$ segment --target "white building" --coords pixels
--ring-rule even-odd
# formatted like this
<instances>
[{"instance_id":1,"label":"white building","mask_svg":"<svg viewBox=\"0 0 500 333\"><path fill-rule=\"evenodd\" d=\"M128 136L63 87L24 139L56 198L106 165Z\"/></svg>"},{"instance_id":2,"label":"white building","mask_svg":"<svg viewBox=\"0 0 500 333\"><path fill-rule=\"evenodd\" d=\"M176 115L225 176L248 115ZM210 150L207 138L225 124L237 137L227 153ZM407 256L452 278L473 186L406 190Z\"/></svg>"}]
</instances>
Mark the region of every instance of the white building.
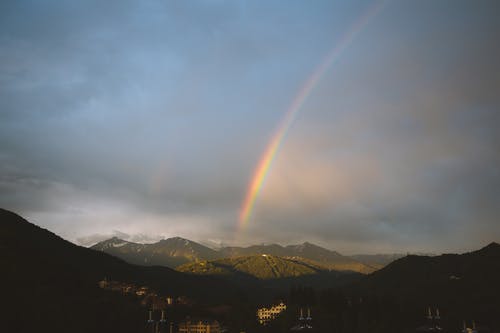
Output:
<instances>
[{"instance_id":1,"label":"white building","mask_svg":"<svg viewBox=\"0 0 500 333\"><path fill-rule=\"evenodd\" d=\"M218 321L200 320L187 320L187 321L180 323L178 332L181 333L220 333L221 329L220 325Z\"/></svg>"},{"instance_id":2,"label":"white building","mask_svg":"<svg viewBox=\"0 0 500 333\"><path fill-rule=\"evenodd\" d=\"M272 320L274 320L282 311L286 310L286 306L282 301L280 304L272 306L273 307L267 308L259 308L257 311L257 316L258 320L261 325L265 325Z\"/></svg>"}]
</instances>

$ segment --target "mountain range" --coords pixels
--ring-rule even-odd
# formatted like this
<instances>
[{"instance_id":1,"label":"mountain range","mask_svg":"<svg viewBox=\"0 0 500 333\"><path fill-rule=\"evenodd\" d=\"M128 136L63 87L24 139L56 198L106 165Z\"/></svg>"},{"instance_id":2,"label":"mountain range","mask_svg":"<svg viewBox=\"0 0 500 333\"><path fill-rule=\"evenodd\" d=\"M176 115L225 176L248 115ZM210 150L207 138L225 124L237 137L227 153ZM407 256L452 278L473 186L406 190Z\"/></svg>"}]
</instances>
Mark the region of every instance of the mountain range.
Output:
<instances>
[{"instance_id":1,"label":"mountain range","mask_svg":"<svg viewBox=\"0 0 500 333\"><path fill-rule=\"evenodd\" d=\"M173 268L189 262L195 262L203 260L211 260L220 258L219 253L212 249L192 241L178 237L161 240L158 242L150 244L142 244L130 242L114 237L113 238L100 242L91 247L91 249L104 252L120 258L130 263L148 266L158 265Z\"/></svg>"},{"instance_id":2,"label":"mountain range","mask_svg":"<svg viewBox=\"0 0 500 333\"><path fill-rule=\"evenodd\" d=\"M178 237L170 238L151 244L141 244L130 242L115 237L96 244L90 249L104 252L120 258L130 263L142 265L157 265L175 268L182 266L181 270L185 271L210 274L220 270L222 262L227 269L238 270L233 265L241 265L241 260L234 260L245 256L247 261L269 263L268 259L262 262L262 255L271 256L278 259L282 264L287 263L291 266L301 265L301 272L311 271L311 267L321 271L348 271L366 274L372 272L382 266L378 264L370 265L341 254L307 242L299 245L282 246L277 244L265 245L256 245L248 247L223 247L217 251L195 242ZM261 270L256 268L252 271L247 269L246 273L255 276L259 276ZM255 257L252 261L247 257ZM280 273L275 276L283 277ZM284 270L290 272L295 269ZM205 269L200 268L205 264Z\"/></svg>"},{"instance_id":3,"label":"mountain range","mask_svg":"<svg viewBox=\"0 0 500 333\"><path fill-rule=\"evenodd\" d=\"M105 278L134 284L138 286L147 286L163 295L182 295L204 302L236 302L242 298L242 291L230 282L208 277L184 274L166 267L149 267L133 265L111 255L75 245L44 229L30 223L15 213L0 209L0 259L3 308L0 324L0 332L64 332L70 330L74 332L139 332L143 330L145 310L134 300L99 288L97 282Z\"/></svg>"},{"instance_id":4,"label":"mountain range","mask_svg":"<svg viewBox=\"0 0 500 333\"><path fill-rule=\"evenodd\" d=\"M340 277L338 272L325 271L323 266L317 266L300 260L267 254L208 260L205 265L207 270L217 270L223 273L210 276L182 273L166 267L133 265L108 254L75 245L9 211L0 209L0 259L3 308L0 332L116 332L143 332L146 309L140 306L136 299L99 288L97 283L104 278L150 287L162 295L185 295L203 304L230 306L232 312L225 317L228 322L234 321L234 327L246 327L255 320L255 308L276 291L283 297L283 289L271 289L267 281L279 284L288 280L294 283L288 302L292 310L288 317L295 318L297 306L302 306L300 293L311 296L316 305L314 309L315 325L339 332L414 332L416 327L424 323L427 307L440 310L442 326L450 332L459 331L463 320L470 324L473 320L484 328L478 332L497 332L500 328L500 283L500 246L497 242L470 253L433 256L409 255L398 259L379 270L367 275L355 274L349 283L326 289L315 280L302 280L303 277L320 277L331 281ZM179 270L201 269L201 261L182 265ZM260 267L263 275L255 277L245 270L250 266ZM269 327L277 332L288 332L290 325L287 321L286 325ZM317 291L311 294L311 289L299 287L305 281ZM242 277L251 283L240 285L233 281ZM176 310L172 309L168 317L176 320ZM248 296L258 297L257 302ZM303 254L308 251L295 249Z\"/></svg>"}]
</instances>

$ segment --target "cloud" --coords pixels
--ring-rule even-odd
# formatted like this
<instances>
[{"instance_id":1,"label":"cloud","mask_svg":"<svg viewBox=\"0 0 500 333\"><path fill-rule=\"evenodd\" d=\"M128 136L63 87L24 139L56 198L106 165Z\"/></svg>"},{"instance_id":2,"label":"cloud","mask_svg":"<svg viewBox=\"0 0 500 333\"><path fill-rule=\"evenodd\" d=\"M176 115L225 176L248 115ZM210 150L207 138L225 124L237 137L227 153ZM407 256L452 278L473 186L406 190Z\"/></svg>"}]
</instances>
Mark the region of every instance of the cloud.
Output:
<instances>
[{"instance_id":1,"label":"cloud","mask_svg":"<svg viewBox=\"0 0 500 333\"><path fill-rule=\"evenodd\" d=\"M251 174L275 127L309 74L366 9L362 4L336 4L328 1L306 6L299 3L283 7L281 3L179 3L119 1L106 3L96 2L2 3L0 12L0 205L18 212L69 239L84 244L123 232L129 239L146 242L177 235L201 241L212 239L225 244L275 242L285 244L308 240L342 251L433 251L474 248L500 236L496 215L499 192L499 73L498 21L490 7L461 2L452 6L406 2L387 5L365 30L361 31L307 99L277 157L256 206L254 217L246 230L237 233L238 214Z\"/></svg>"}]
</instances>

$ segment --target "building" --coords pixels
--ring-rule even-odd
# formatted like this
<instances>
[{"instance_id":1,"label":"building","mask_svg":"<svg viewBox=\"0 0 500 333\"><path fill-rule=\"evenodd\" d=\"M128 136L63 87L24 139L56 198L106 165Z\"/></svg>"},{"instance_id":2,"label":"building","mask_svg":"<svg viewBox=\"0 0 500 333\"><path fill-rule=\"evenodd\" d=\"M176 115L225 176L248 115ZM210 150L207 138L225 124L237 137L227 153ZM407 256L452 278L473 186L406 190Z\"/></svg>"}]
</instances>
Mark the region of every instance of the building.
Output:
<instances>
[{"instance_id":1,"label":"building","mask_svg":"<svg viewBox=\"0 0 500 333\"><path fill-rule=\"evenodd\" d=\"M106 289L108 287L108 283L107 278L104 278L104 279L98 282L99 287L102 289Z\"/></svg>"},{"instance_id":2,"label":"building","mask_svg":"<svg viewBox=\"0 0 500 333\"><path fill-rule=\"evenodd\" d=\"M476 327L476 324L474 320L471 322L472 326L470 327L467 325L465 319L463 322L463 328L461 332L464 333L478 333L484 330L482 329L480 329Z\"/></svg>"},{"instance_id":3,"label":"building","mask_svg":"<svg viewBox=\"0 0 500 333\"><path fill-rule=\"evenodd\" d=\"M152 310L148 310L148 318L146 324L145 333L173 333L173 322L167 323L166 312L163 310L161 310L161 316L162 317L158 318L158 313Z\"/></svg>"},{"instance_id":4,"label":"building","mask_svg":"<svg viewBox=\"0 0 500 333\"><path fill-rule=\"evenodd\" d=\"M476 321L474 320L472 320L470 327L464 319L462 326L463 325L462 333L482 333L491 332L490 328L485 326L480 326L476 325Z\"/></svg>"},{"instance_id":5,"label":"building","mask_svg":"<svg viewBox=\"0 0 500 333\"><path fill-rule=\"evenodd\" d=\"M312 324L312 319L311 312L310 308L307 308L307 315L308 316L304 317L304 312L302 308L300 308L300 312L297 324L290 329L291 332L301 331L310 332L308 333L316 332Z\"/></svg>"},{"instance_id":6,"label":"building","mask_svg":"<svg viewBox=\"0 0 500 333\"><path fill-rule=\"evenodd\" d=\"M221 333L221 328L219 322L215 320L204 320L200 319L196 320L192 319L188 319L185 321L180 323L178 329L178 333Z\"/></svg>"},{"instance_id":7,"label":"building","mask_svg":"<svg viewBox=\"0 0 500 333\"><path fill-rule=\"evenodd\" d=\"M257 311L257 315L258 321L261 325L265 325L276 318L279 314L285 310L286 310L286 306L282 301L280 304L273 306L269 308L259 308Z\"/></svg>"},{"instance_id":8,"label":"building","mask_svg":"<svg viewBox=\"0 0 500 333\"><path fill-rule=\"evenodd\" d=\"M422 326L418 327L415 332L440 332L444 329L442 329L440 324L441 318L440 314L439 309L435 308L435 313L433 314L431 310L431 307L428 307L427 313L425 317L426 322L427 323Z\"/></svg>"},{"instance_id":9,"label":"building","mask_svg":"<svg viewBox=\"0 0 500 333\"><path fill-rule=\"evenodd\" d=\"M138 288L136 292L137 297L138 296L142 296L146 295L149 291L149 288L147 286L143 286L143 287Z\"/></svg>"}]
</instances>

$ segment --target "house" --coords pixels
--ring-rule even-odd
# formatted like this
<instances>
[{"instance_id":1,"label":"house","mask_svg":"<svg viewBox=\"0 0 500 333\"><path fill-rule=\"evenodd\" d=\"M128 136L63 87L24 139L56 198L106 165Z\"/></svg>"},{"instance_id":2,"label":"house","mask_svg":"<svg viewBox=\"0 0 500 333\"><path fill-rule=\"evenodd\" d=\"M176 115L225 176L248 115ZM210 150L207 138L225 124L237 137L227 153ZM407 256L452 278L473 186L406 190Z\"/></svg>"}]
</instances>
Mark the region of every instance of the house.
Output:
<instances>
[{"instance_id":1,"label":"house","mask_svg":"<svg viewBox=\"0 0 500 333\"><path fill-rule=\"evenodd\" d=\"M221 328L219 322L215 320L197 319L198 320L192 319L186 319L185 321L180 323L178 329L178 333L221 333Z\"/></svg>"},{"instance_id":2,"label":"house","mask_svg":"<svg viewBox=\"0 0 500 333\"><path fill-rule=\"evenodd\" d=\"M281 303L273 306L269 308L259 308L257 311L257 316L258 320L261 325L265 325L276 318L282 311L286 310L286 306L283 302L279 302Z\"/></svg>"}]
</instances>

